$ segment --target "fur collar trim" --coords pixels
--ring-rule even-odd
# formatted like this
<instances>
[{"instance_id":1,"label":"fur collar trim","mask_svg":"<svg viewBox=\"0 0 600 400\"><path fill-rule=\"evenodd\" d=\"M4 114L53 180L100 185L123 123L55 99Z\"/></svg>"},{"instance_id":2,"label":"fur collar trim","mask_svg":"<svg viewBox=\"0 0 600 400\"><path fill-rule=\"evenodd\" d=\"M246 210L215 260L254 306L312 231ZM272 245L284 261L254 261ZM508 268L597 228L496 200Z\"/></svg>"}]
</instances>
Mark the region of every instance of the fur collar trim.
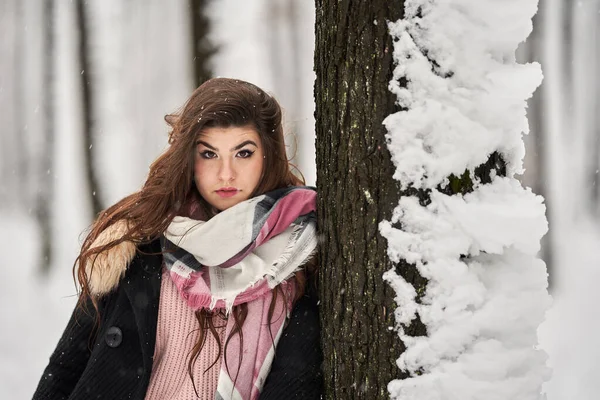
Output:
<instances>
[{"instance_id":1,"label":"fur collar trim","mask_svg":"<svg viewBox=\"0 0 600 400\"><path fill-rule=\"evenodd\" d=\"M88 280L91 295L101 296L107 294L116 288L123 277L129 264L136 255L136 245L129 241L125 241L98 255L94 261L85 265L85 270ZM128 232L128 223L124 220L120 220L110 226L101 233L92 244L91 248L102 246L120 238Z\"/></svg>"}]
</instances>

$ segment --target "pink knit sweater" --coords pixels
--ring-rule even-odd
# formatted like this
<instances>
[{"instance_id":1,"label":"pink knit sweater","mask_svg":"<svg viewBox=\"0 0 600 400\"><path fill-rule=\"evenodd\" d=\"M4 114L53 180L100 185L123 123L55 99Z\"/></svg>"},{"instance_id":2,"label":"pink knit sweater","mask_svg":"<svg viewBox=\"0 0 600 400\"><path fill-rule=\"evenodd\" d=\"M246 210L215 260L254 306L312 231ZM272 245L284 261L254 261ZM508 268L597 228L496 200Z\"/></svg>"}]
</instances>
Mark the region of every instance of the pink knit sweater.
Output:
<instances>
[{"instance_id":1,"label":"pink knit sweater","mask_svg":"<svg viewBox=\"0 0 600 400\"><path fill-rule=\"evenodd\" d=\"M167 399L172 400L197 399L188 370L189 354L199 337L197 320L193 311L180 296L175 285L169 277L168 272L164 269L162 278L155 349L151 377L145 400ZM221 363L221 357L208 371L204 372L214 361L218 353L218 343L209 330L206 334L206 342L193 367L193 375L200 400L213 400L215 395ZM226 322L215 316L215 326L223 326L217 330L222 345L223 343Z\"/></svg>"}]
</instances>

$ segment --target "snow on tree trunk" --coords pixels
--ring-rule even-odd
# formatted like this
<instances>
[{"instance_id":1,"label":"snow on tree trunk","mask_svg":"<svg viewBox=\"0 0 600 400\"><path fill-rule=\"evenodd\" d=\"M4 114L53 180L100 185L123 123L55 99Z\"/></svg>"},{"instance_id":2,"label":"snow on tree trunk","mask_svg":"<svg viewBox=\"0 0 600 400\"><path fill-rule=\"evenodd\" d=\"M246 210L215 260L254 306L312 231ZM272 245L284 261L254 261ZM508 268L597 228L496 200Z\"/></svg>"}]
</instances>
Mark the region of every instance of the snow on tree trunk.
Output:
<instances>
[{"instance_id":1,"label":"snow on tree trunk","mask_svg":"<svg viewBox=\"0 0 600 400\"><path fill-rule=\"evenodd\" d=\"M388 241L388 255L393 262L410 262L428 282L424 291L418 290L393 268L383 276L396 289L396 317L398 333L406 348L398 360L398 366L412 377L391 381L388 387L392 398L405 400L468 399L528 400L541 398L541 385L549 376L545 353L537 348L537 329L550 302L545 264L535 256L540 248L540 240L547 230L543 199L522 186L514 175L522 173L524 150L522 135L528 133L526 101L541 82L542 76L539 64L520 65L515 60L516 47L532 31L531 20L537 9L537 0L458 0L452 1L410 0L405 3L405 18L389 25L394 41L394 58L397 64L390 86L403 110L386 118L388 147L397 170L394 175L405 191L414 190L420 196L402 196L391 219L380 223L380 231ZM428 336L411 336L407 328L416 319L425 325Z\"/></svg>"}]
</instances>

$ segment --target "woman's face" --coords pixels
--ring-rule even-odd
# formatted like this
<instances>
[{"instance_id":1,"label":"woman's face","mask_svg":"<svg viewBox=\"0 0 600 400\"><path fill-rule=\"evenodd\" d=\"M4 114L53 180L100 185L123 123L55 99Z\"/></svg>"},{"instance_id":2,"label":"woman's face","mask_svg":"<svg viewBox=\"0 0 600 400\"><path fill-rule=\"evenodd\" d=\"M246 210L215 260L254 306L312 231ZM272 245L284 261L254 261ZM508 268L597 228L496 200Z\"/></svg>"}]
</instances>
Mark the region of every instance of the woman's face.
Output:
<instances>
[{"instance_id":1,"label":"woman's face","mask_svg":"<svg viewBox=\"0 0 600 400\"><path fill-rule=\"evenodd\" d=\"M262 174L264 159L263 149L259 135L253 127L249 126L224 128L218 127L205 128L197 138L196 145L194 176L196 186L201 196L211 205L221 211L231 207L249 198L257 186Z\"/></svg>"}]
</instances>

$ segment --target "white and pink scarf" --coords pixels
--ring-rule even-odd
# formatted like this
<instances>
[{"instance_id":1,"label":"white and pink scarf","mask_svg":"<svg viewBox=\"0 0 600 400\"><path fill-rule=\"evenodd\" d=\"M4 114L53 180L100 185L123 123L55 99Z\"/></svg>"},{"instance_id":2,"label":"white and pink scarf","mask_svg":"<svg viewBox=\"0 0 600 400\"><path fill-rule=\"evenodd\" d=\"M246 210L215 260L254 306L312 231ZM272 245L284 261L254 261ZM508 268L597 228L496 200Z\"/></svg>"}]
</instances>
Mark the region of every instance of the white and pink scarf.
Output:
<instances>
[{"instance_id":1,"label":"white and pink scarf","mask_svg":"<svg viewBox=\"0 0 600 400\"><path fill-rule=\"evenodd\" d=\"M315 213L316 209L316 192L310 187L293 187L278 190L247 200L221 212L207 221L202 221L176 216L165 233L162 241L165 264L181 296L192 309L224 309L228 314L235 305L247 303L248 313L243 328L243 344L235 334L227 345L226 362L222 362L215 399L257 399L270 369L275 349L292 306L291 301L295 293L295 286L287 282L314 253L317 246ZM286 296L278 296L270 326L268 322L268 313L272 298L272 290L279 284ZM234 327L233 318L229 318L225 334L227 338ZM239 354L243 354L240 365Z\"/></svg>"}]
</instances>

